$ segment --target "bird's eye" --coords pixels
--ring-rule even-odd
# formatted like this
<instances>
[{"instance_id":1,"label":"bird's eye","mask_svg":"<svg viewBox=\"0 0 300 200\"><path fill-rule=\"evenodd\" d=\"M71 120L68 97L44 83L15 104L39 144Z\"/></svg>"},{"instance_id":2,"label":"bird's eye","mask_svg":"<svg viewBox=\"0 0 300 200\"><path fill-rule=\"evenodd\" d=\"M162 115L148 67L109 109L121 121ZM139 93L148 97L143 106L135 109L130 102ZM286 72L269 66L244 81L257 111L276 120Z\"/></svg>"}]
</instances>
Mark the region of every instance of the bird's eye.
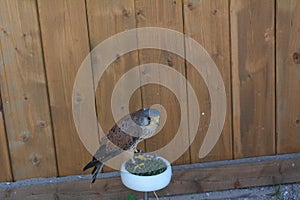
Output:
<instances>
[{"instance_id":1,"label":"bird's eye","mask_svg":"<svg viewBox=\"0 0 300 200\"><path fill-rule=\"evenodd\" d=\"M148 120L151 121L151 117L147 117Z\"/></svg>"}]
</instances>

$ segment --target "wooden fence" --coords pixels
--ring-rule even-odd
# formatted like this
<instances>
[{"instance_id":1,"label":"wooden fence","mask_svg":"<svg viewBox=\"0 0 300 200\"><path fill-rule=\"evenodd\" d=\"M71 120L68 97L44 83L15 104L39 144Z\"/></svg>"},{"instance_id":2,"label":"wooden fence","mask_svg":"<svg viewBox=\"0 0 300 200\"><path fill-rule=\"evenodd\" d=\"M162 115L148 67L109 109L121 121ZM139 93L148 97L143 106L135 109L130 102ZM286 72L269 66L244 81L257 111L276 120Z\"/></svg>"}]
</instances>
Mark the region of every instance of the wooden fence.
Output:
<instances>
[{"instance_id":1,"label":"wooden fence","mask_svg":"<svg viewBox=\"0 0 300 200\"><path fill-rule=\"evenodd\" d=\"M122 31L139 27L157 26L175 30L191 36L205 48L218 66L225 84L227 99L227 113L223 132L214 149L203 159L199 159L198 154L210 120L211 103L207 88L202 78L191 65L172 53L153 49L134 51L118 58L107 70L97 86L96 99L99 122L107 131L114 123L109 105L112 91L119 78L131 68L140 64L154 62L168 65L183 74L191 84L197 95L201 110L205 115L201 116L200 127L195 140L190 147L174 164L184 164L270 155L300 152L300 1L294 0L130 0L0 0L0 84L1 88L0 113L0 181L8 181L39 177L63 176L82 173L82 167L91 157L80 141L75 129L72 113L72 92L75 76L83 60L95 46L109 37ZM161 132L141 145L148 152L167 144L177 131L180 118L180 106L171 91L162 86L151 84L142 87L133 94L130 105L130 111L157 103L162 104L168 113L166 124Z\"/></svg>"}]
</instances>

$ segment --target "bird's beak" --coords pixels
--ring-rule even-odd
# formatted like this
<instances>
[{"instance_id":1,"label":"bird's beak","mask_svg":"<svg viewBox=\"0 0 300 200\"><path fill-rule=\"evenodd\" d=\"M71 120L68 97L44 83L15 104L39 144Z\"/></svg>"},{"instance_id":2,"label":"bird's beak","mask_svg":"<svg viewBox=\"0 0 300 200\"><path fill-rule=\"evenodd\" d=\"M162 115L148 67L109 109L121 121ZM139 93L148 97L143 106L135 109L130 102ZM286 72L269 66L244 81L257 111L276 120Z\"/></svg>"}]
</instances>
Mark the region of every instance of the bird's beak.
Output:
<instances>
[{"instance_id":1,"label":"bird's beak","mask_svg":"<svg viewBox=\"0 0 300 200\"><path fill-rule=\"evenodd\" d=\"M157 124L159 127L160 123L160 119L158 118L153 118L153 123Z\"/></svg>"}]
</instances>

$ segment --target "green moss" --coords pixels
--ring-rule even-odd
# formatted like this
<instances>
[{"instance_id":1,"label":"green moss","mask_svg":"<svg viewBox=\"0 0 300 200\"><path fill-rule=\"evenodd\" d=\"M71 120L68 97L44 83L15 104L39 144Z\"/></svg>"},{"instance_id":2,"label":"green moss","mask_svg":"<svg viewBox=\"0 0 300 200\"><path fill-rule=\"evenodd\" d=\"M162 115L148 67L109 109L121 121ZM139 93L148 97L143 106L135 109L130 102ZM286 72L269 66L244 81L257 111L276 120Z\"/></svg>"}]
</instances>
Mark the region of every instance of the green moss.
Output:
<instances>
[{"instance_id":1,"label":"green moss","mask_svg":"<svg viewBox=\"0 0 300 200\"><path fill-rule=\"evenodd\" d=\"M130 195L129 193L125 200L138 200L138 198L134 195L130 193ZM123 200L123 198L119 198L118 200Z\"/></svg>"},{"instance_id":2,"label":"green moss","mask_svg":"<svg viewBox=\"0 0 300 200\"><path fill-rule=\"evenodd\" d=\"M125 166L126 170L135 175L144 176L150 176L159 174L164 172L167 168L167 166L165 162L161 159L156 156L147 154L138 154L134 156L133 159L128 161Z\"/></svg>"}]
</instances>

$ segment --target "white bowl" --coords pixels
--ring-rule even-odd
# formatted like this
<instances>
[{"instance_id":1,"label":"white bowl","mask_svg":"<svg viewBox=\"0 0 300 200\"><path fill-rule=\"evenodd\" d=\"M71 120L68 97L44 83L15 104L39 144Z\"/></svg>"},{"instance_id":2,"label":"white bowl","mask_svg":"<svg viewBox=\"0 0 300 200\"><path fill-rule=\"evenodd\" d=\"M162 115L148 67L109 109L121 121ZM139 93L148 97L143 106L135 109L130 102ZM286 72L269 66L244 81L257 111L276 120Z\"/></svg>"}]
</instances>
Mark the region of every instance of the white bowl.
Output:
<instances>
[{"instance_id":1,"label":"white bowl","mask_svg":"<svg viewBox=\"0 0 300 200\"><path fill-rule=\"evenodd\" d=\"M167 165L167 169L163 172L159 174L150 176L141 176L132 174L126 170L125 166L127 161L123 162L122 166L121 167L121 179L124 185L129 188L133 190L144 192L156 191L162 189L167 186L170 182L172 174L171 166L169 162L165 159L161 157L157 156L157 158L159 158L163 160L166 164Z\"/></svg>"}]
</instances>

